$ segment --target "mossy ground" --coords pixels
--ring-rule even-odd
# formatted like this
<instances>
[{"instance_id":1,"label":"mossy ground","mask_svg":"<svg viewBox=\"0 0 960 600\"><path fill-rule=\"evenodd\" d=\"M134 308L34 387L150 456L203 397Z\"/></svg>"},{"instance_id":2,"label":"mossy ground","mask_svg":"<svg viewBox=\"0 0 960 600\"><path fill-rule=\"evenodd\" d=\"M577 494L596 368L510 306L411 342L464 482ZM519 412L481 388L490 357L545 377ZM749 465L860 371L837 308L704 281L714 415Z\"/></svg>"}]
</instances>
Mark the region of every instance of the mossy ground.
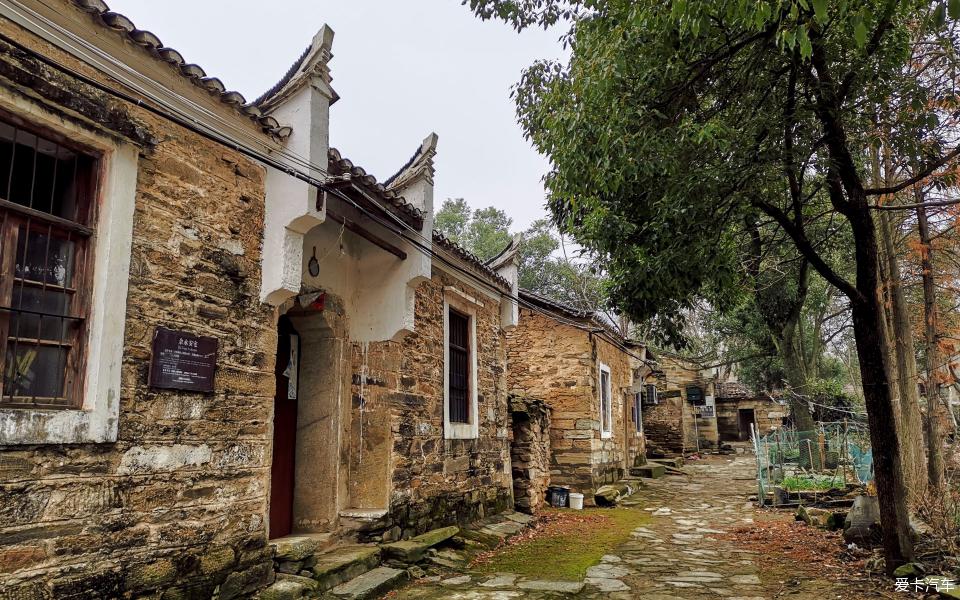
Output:
<instances>
[{"instance_id":1,"label":"mossy ground","mask_svg":"<svg viewBox=\"0 0 960 600\"><path fill-rule=\"evenodd\" d=\"M611 509L590 508L580 511L550 509L543 512L545 524L529 535L520 536L518 540L485 555L472 566L484 573L507 572L529 577L555 580L578 580L583 578L588 568L599 563L601 557L629 539L632 530L649 522L649 513L637 508L618 507Z\"/></svg>"}]
</instances>

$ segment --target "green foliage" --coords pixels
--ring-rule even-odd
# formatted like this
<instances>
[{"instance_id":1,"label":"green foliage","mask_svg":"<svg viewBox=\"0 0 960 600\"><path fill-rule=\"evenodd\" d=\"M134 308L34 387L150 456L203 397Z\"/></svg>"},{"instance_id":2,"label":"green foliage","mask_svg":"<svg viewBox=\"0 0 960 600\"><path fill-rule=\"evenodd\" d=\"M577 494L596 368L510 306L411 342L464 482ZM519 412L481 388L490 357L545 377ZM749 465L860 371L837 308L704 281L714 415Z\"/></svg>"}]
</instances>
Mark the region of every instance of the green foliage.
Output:
<instances>
[{"instance_id":1,"label":"green foliage","mask_svg":"<svg viewBox=\"0 0 960 600\"><path fill-rule=\"evenodd\" d=\"M441 207L436 213L434 227L451 240L466 248L484 260L491 258L500 252L510 241L509 229L512 224L512 219L508 217L504 211L491 207L472 211L463 198L445 200Z\"/></svg>"},{"instance_id":2,"label":"green foliage","mask_svg":"<svg viewBox=\"0 0 960 600\"><path fill-rule=\"evenodd\" d=\"M479 16L504 18L519 28L573 18L569 39L574 52L569 63L539 62L528 68L514 93L521 125L536 148L550 157L553 168L546 178L551 209L562 229L599 258L608 271L610 294L619 309L638 322L653 320L661 342L683 345L684 318L702 297L721 311L737 305L744 278L744 223L761 221L777 211L806 227L819 228L827 237L850 234L847 222L830 218L834 208L823 177L835 164L823 149L824 114L818 111L826 76L851 98L840 117L859 165L878 138L875 125L878 112L888 121L897 152L935 156L944 142L915 135L931 117L928 90L904 72L918 24L928 23L935 4L878 0L809 1L613 0L580 2L537 0L468 0ZM802 201L791 204L784 169L799 173ZM848 251L825 255L825 266L841 273L853 257ZM828 73L814 67L815 52L833 71ZM784 237L780 221L769 227Z\"/></svg>"},{"instance_id":3,"label":"green foliage","mask_svg":"<svg viewBox=\"0 0 960 600\"><path fill-rule=\"evenodd\" d=\"M824 491L832 489L843 489L845 486L845 481L842 476L818 477L812 476L786 476L779 485L789 491Z\"/></svg>"},{"instance_id":4,"label":"green foliage","mask_svg":"<svg viewBox=\"0 0 960 600\"><path fill-rule=\"evenodd\" d=\"M434 227L448 238L459 244L464 244L467 236L468 227L472 216L472 212L469 206L463 198L445 200L440 208L435 214Z\"/></svg>"},{"instance_id":5,"label":"green foliage","mask_svg":"<svg viewBox=\"0 0 960 600\"><path fill-rule=\"evenodd\" d=\"M523 288L583 310L594 310L606 303L604 273L596 271L590 261L574 261L561 254L561 242L555 226L547 219L539 219L520 235L520 247L518 255L519 285ZM472 211L464 199L447 199L435 215L435 229L484 260L488 260L501 252L510 241L512 220L502 211L493 207L482 208Z\"/></svg>"}]
</instances>

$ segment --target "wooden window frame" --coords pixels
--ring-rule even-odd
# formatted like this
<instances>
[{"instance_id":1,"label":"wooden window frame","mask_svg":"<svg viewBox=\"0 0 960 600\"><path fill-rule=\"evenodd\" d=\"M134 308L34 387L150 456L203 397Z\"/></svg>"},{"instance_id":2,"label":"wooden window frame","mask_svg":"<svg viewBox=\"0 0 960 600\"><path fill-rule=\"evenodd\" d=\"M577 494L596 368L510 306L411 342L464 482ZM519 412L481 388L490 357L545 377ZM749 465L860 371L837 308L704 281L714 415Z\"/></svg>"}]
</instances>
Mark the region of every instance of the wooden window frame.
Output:
<instances>
[{"instance_id":1,"label":"wooden window frame","mask_svg":"<svg viewBox=\"0 0 960 600\"><path fill-rule=\"evenodd\" d=\"M75 164L74 183L77 187L77 215L74 221L15 202L9 197L16 162L15 155L11 157L7 183L0 182L0 306L12 309L0 311L0 408L73 410L82 408L87 362L87 341L90 321L95 239L99 207L99 190L103 172L102 152L78 143L55 131L25 120L0 108L0 120L15 129L14 148L17 134L21 131L54 144L79 155ZM14 276L21 227L31 232L67 239L75 243L71 286L59 290L69 293L68 320L79 321L77 326L68 328L69 336L54 345L68 348L63 369L63 397L9 396L4 386L8 366L6 362L7 346L11 336L10 325L16 293L28 287L39 287L43 290L60 287L46 282L34 282ZM41 345L41 337L34 344Z\"/></svg>"}]
</instances>

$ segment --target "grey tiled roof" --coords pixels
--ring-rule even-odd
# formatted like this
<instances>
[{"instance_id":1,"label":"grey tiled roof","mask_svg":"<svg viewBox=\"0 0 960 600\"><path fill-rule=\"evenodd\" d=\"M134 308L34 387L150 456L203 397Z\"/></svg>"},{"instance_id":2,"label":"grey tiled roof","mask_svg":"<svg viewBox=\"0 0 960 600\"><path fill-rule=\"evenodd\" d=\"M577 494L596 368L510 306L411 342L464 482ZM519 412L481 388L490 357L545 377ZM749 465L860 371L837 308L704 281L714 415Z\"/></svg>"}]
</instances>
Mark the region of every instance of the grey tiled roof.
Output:
<instances>
[{"instance_id":1,"label":"grey tiled roof","mask_svg":"<svg viewBox=\"0 0 960 600\"><path fill-rule=\"evenodd\" d=\"M221 80L206 73L199 65L188 63L177 49L164 46L159 38L150 31L138 29L129 18L119 13L111 11L108 5L101 0L71 0L73 4L89 14L101 25L121 33L129 40L142 48L156 59L178 71L179 75L190 81L199 88L218 97L220 101L256 122L263 132L275 135L284 135L288 129L281 126L275 118L263 115L257 106L247 102L243 95L238 92L227 90Z\"/></svg>"},{"instance_id":2,"label":"grey tiled roof","mask_svg":"<svg viewBox=\"0 0 960 600\"><path fill-rule=\"evenodd\" d=\"M388 189L373 176L364 169L343 156L336 148L329 148L328 153L328 170L331 175L336 176L347 175L356 180L369 192L388 207L403 216L422 229L424 216L423 211L406 201L403 197Z\"/></svg>"}]
</instances>

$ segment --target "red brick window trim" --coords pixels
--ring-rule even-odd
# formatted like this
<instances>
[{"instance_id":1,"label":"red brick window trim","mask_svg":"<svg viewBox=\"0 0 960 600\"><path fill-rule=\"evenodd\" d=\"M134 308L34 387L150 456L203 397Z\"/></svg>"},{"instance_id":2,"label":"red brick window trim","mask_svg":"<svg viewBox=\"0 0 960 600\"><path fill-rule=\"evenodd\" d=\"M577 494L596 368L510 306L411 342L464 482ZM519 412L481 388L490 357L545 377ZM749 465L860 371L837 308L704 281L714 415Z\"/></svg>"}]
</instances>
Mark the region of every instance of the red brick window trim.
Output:
<instances>
[{"instance_id":1,"label":"red brick window trim","mask_svg":"<svg viewBox=\"0 0 960 600\"><path fill-rule=\"evenodd\" d=\"M0 112L0 345L0 407L57 408L77 408L82 406L84 347L89 317L91 256L94 228L99 158L55 133L31 126L12 116Z\"/></svg>"}]
</instances>

